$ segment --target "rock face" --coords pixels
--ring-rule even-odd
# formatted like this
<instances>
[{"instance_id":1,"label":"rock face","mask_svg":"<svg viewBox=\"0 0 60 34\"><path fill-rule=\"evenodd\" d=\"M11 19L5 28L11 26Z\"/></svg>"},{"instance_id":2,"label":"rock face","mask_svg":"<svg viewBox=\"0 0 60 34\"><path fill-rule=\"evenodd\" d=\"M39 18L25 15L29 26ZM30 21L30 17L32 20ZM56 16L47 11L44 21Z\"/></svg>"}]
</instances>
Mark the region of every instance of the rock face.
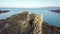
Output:
<instances>
[{"instance_id":1,"label":"rock face","mask_svg":"<svg viewBox=\"0 0 60 34\"><path fill-rule=\"evenodd\" d=\"M34 27L33 34L42 34L42 28L43 20L43 16L41 14L37 14L34 19L33 24Z\"/></svg>"}]
</instances>

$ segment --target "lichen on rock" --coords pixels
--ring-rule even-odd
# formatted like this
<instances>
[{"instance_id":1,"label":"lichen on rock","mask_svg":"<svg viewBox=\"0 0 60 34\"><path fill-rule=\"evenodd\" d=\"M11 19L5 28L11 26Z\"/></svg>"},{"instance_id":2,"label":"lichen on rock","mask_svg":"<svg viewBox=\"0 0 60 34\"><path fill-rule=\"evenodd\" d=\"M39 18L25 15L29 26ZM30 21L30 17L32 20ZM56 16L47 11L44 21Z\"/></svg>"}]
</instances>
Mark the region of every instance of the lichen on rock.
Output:
<instances>
[{"instance_id":1,"label":"lichen on rock","mask_svg":"<svg viewBox=\"0 0 60 34\"><path fill-rule=\"evenodd\" d=\"M43 19L43 15L39 14L37 14L34 19L33 24L34 27L33 34L42 34L42 29Z\"/></svg>"}]
</instances>

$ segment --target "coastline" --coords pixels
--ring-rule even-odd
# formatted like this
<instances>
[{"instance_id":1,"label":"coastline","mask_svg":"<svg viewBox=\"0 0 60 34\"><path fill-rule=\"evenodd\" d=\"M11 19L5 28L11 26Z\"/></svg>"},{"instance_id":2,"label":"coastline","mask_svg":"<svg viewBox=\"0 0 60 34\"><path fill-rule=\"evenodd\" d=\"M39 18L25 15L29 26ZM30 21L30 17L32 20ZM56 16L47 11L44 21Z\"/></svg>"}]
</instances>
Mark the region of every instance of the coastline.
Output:
<instances>
[{"instance_id":1,"label":"coastline","mask_svg":"<svg viewBox=\"0 0 60 34\"><path fill-rule=\"evenodd\" d=\"M28 21L26 20L27 18L26 17L28 17L28 12L23 12L24 13L16 14L16 15L12 15L12 16L6 19L5 20L3 19L3 20L0 20L0 23L1 25L0 25L1 27L0 28L2 28L2 29L0 29L0 33L4 33L2 31L6 32L6 31L4 31L5 29L9 31L8 33L11 33L13 31L14 34L18 33L20 29L19 29L19 25L18 25L20 23L20 26L22 26L22 23L19 22L23 22L24 21L24 22L26 21ZM56 27L56 26L52 25L51 26L47 23L46 22L43 22L43 25L42 25L42 32L43 32L43 34L45 33L49 33L50 31L56 34L57 33L60 32L60 27ZM31 26L34 26L32 25L33 19L34 19L35 15L34 13L29 15L30 16L30 19L28 18L28 20L31 20L31 21L29 21L30 23L30 25L26 22L26 25L30 26L28 28L29 28L28 30L24 31L25 29L21 28L24 32L29 31L30 34L30 30L32 31L31 29L33 28ZM8 26L6 26L4 29L4 25L7 24ZM20 21L20 20L23 20L23 21ZM6 27L8 27L6 28ZM24 21L25 20L25 21ZM8 24L7 23L8 23ZM26 29L27 29L27 28ZM8 30L9 29L9 30Z\"/></svg>"}]
</instances>

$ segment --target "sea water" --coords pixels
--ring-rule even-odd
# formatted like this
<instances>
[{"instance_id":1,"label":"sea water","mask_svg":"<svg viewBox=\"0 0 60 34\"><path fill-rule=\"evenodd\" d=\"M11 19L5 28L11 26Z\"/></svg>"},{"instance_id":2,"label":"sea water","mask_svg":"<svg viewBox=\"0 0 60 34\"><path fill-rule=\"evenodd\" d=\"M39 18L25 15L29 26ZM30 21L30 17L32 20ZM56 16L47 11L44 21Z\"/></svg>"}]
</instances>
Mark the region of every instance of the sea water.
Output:
<instances>
[{"instance_id":1,"label":"sea water","mask_svg":"<svg viewBox=\"0 0 60 34\"><path fill-rule=\"evenodd\" d=\"M5 19L13 15L18 14L24 11L25 10L29 11L29 13L32 13L43 14L43 17L44 21L51 25L55 25L54 26L60 27L60 13L52 12L49 10L60 10L60 8L54 8L50 7L52 8L0 8L0 10L9 10L10 12L0 14L0 20L3 19Z\"/></svg>"}]
</instances>

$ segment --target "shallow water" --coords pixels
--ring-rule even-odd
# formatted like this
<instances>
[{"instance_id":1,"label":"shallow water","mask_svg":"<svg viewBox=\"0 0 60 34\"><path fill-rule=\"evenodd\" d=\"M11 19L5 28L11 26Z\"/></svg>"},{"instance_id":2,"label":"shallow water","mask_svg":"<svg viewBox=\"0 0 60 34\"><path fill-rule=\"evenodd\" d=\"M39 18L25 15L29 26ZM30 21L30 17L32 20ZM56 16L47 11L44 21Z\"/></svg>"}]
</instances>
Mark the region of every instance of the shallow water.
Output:
<instances>
[{"instance_id":1,"label":"shallow water","mask_svg":"<svg viewBox=\"0 0 60 34\"><path fill-rule=\"evenodd\" d=\"M0 14L0 20L3 19L5 19L13 15L18 14L25 10L28 10L30 14L31 13L34 13L41 14L39 13L43 14L44 17L44 21L49 23L50 25L54 25L60 27L60 13L57 13L49 11L50 10L60 9L60 8L0 8L0 10L9 10L10 12Z\"/></svg>"}]
</instances>

